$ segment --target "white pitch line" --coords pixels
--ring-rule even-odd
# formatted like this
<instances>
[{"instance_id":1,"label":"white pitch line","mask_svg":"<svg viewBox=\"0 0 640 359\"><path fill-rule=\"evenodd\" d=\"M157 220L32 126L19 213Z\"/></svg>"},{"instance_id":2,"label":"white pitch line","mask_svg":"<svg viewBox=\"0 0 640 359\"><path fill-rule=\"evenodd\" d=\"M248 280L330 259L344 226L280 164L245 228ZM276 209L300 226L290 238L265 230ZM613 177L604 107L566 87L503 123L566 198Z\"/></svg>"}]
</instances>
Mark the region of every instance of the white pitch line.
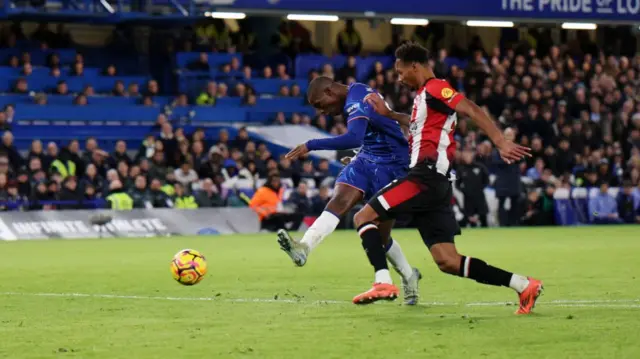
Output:
<instances>
[{"instance_id":1,"label":"white pitch line","mask_svg":"<svg viewBox=\"0 0 640 359\"><path fill-rule=\"evenodd\" d=\"M318 300L312 301L301 299L280 299L258 298L231 298L209 297L181 297L126 295L106 294L76 293L38 293L16 292L0 292L0 296L24 296L47 297L76 298L128 299L149 300L178 301L204 301L234 303L276 303L299 304L351 304L351 301L333 300ZM537 302L537 305L564 307L617 308L636 309L640 309L640 299L615 299L575 300L559 299L561 300L541 301ZM418 305L425 306L449 306L486 307L515 306L516 302L476 302L466 303L444 302L423 302Z\"/></svg>"}]
</instances>

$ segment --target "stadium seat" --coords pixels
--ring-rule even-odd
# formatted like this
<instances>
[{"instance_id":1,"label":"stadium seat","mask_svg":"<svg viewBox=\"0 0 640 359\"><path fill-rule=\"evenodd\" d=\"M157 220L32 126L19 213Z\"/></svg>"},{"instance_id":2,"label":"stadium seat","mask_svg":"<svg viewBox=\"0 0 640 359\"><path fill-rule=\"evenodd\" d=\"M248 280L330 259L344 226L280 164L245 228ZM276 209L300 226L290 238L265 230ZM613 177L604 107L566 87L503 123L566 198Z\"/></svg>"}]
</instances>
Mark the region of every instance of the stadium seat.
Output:
<instances>
[{"instance_id":1,"label":"stadium seat","mask_svg":"<svg viewBox=\"0 0 640 359\"><path fill-rule=\"evenodd\" d=\"M284 85L289 87L295 84L300 86L302 94L306 92L308 85L308 81L300 79L289 80L269 79L253 79L246 82L259 94L276 94L280 91L280 87Z\"/></svg>"},{"instance_id":2,"label":"stadium seat","mask_svg":"<svg viewBox=\"0 0 640 359\"><path fill-rule=\"evenodd\" d=\"M308 75L309 71L314 70L320 69L325 63L330 63L329 59L326 56L313 54L302 55L303 54L296 56L295 63L295 77L299 79L306 79Z\"/></svg>"},{"instance_id":3,"label":"stadium seat","mask_svg":"<svg viewBox=\"0 0 640 359\"><path fill-rule=\"evenodd\" d=\"M222 53L209 53L208 56L209 64L212 70L217 70L221 66L225 64L230 63L233 58L238 58L242 67L242 56L238 54ZM189 63L195 62L199 57L201 52L180 52L176 54L176 59L177 67L181 69L186 67Z\"/></svg>"},{"instance_id":4,"label":"stadium seat","mask_svg":"<svg viewBox=\"0 0 640 359\"><path fill-rule=\"evenodd\" d=\"M97 105L91 106L55 105L42 106L29 104L18 104L16 107L16 120L58 121L81 121L85 122L104 121L120 121L124 122L135 121L144 121L151 122L155 121L157 116L161 112L158 107L131 106L127 107L101 106Z\"/></svg>"}]
</instances>

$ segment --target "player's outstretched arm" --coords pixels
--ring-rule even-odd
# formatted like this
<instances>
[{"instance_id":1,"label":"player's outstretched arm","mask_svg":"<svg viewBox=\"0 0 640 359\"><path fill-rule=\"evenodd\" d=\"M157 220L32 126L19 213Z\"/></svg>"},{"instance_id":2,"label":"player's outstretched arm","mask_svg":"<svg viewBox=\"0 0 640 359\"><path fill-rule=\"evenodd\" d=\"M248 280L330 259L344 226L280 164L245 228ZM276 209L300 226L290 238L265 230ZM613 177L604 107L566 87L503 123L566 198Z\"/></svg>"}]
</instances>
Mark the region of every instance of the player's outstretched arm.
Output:
<instances>
[{"instance_id":1,"label":"player's outstretched arm","mask_svg":"<svg viewBox=\"0 0 640 359\"><path fill-rule=\"evenodd\" d=\"M399 113L391 110L389 106L379 94L373 93L366 96L364 100L375 110L375 112L381 115L392 119L399 123L402 126L409 128L410 124L410 116L407 114Z\"/></svg>"},{"instance_id":2,"label":"player's outstretched arm","mask_svg":"<svg viewBox=\"0 0 640 359\"><path fill-rule=\"evenodd\" d=\"M287 154L286 158L293 160L295 160L311 151L322 150L342 150L356 148L360 147L363 143L366 132L368 119L363 117L359 117L348 122L348 132L342 135L330 138L322 139L317 139L311 140L304 144L299 145Z\"/></svg>"},{"instance_id":3,"label":"player's outstretched arm","mask_svg":"<svg viewBox=\"0 0 640 359\"><path fill-rule=\"evenodd\" d=\"M469 117L483 130L498 149L503 160L509 164L516 162L526 156L531 156L530 152L530 148L519 145L505 139L502 133L491 118L476 104L472 101L466 98L462 98L455 107L455 111L461 114Z\"/></svg>"}]
</instances>

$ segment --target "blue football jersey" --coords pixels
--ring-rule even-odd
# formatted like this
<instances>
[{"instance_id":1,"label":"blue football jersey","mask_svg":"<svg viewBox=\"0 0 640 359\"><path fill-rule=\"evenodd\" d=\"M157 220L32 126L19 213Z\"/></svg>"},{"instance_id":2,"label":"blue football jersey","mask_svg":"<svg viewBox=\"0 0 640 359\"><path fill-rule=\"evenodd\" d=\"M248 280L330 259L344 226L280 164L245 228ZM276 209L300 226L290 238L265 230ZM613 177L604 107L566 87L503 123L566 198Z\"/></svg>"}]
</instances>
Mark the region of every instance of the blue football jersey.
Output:
<instances>
[{"instance_id":1,"label":"blue football jersey","mask_svg":"<svg viewBox=\"0 0 640 359\"><path fill-rule=\"evenodd\" d=\"M362 83L355 83L349 86L344 111L347 117L347 122L359 119L365 119L368 123L367 129L363 143L358 155L359 158L363 158L378 163L395 163L401 165L409 165L409 160L408 143L404 136L400 126L396 121L378 114L368 103L364 102L364 98L368 95L373 93L377 94L377 91Z\"/></svg>"}]
</instances>

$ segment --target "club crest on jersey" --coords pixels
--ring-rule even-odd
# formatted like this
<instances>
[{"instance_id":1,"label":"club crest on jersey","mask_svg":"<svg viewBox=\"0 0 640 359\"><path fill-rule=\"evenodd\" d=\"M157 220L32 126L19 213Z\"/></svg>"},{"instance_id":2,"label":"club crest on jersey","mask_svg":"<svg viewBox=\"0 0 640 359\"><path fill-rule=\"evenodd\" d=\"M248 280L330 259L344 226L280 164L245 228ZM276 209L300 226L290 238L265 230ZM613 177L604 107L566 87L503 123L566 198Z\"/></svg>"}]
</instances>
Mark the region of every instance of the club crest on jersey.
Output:
<instances>
[{"instance_id":1,"label":"club crest on jersey","mask_svg":"<svg viewBox=\"0 0 640 359\"><path fill-rule=\"evenodd\" d=\"M414 122L410 124L410 132L415 133L417 130L418 126L416 122Z\"/></svg>"},{"instance_id":2,"label":"club crest on jersey","mask_svg":"<svg viewBox=\"0 0 640 359\"><path fill-rule=\"evenodd\" d=\"M347 112L350 116L351 115L356 112L359 108L360 107L357 103L347 108Z\"/></svg>"},{"instance_id":3,"label":"club crest on jersey","mask_svg":"<svg viewBox=\"0 0 640 359\"><path fill-rule=\"evenodd\" d=\"M450 88L443 88L441 92L442 97L446 99L447 99L451 98L454 94L454 91Z\"/></svg>"}]
</instances>

